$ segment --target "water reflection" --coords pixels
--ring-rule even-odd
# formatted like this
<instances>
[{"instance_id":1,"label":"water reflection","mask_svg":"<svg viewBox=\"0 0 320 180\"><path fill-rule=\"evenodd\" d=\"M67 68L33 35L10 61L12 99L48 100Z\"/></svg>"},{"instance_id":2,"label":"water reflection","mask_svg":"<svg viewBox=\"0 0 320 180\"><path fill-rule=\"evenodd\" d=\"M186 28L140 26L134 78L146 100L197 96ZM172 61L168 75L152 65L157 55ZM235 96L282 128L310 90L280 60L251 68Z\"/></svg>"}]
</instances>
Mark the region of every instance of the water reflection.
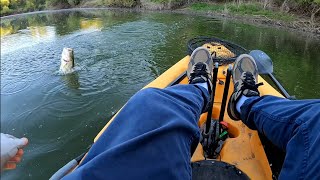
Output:
<instances>
[{"instance_id":1,"label":"water reflection","mask_svg":"<svg viewBox=\"0 0 320 180\"><path fill-rule=\"evenodd\" d=\"M19 17L16 19L9 19L5 18L1 20L1 54L5 54L25 47L29 47L39 43L51 41L55 40L56 36L61 36L71 34L76 31L80 31L77 33L81 35L81 34L90 33L96 31L100 31L104 28L111 26L125 20L126 21L130 21L130 18L126 20L119 13L111 12L98 13L89 11L83 11L79 12L75 12L61 13L57 13L39 14L29 15L25 17ZM95 16L106 16L111 16L103 19ZM50 26L50 24L54 24L54 26ZM86 18L81 18L84 16Z\"/></svg>"},{"instance_id":2,"label":"water reflection","mask_svg":"<svg viewBox=\"0 0 320 180\"><path fill-rule=\"evenodd\" d=\"M9 35L13 33L13 28L10 24L10 26L1 26L0 29L1 38L5 36Z\"/></svg>"},{"instance_id":3,"label":"water reflection","mask_svg":"<svg viewBox=\"0 0 320 180\"><path fill-rule=\"evenodd\" d=\"M75 72L73 72L73 73L65 75L62 75L61 77L67 86L68 88L73 89L79 89L80 85L79 80L79 75Z\"/></svg>"},{"instance_id":4,"label":"water reflection","mask_svg":"<svg viewBox=\"0 0 320 180\"><path fill-rule=\"evenodd\" d=\"M80 28L83 29L88 29L101 30L103 26L102 25L103 22L102 21L100 18L96 18L94 19L80 19Z\"/></svg>"},{"instance_id":5,"label":"water reflection","mask_svg":"<svg viewBox=\"0 0 320 180\"><path fill-rule=\"evenodd\" d=\"M116 111L138 90L174 64L186 54L186 43L189 39L199 35L216 36L233 41L249 49L260 49L268 53L273 60L275 74L288 90L299 98L320 98L320 61L319 57L320 42L311 38L302 38L295 34L284 31L247 25L224 20L194 16L175 14L153 13L134 13L105 10L92 10L90 11L68 11L44 13L1 19L1 131L19 136L26 135L30 141L30 145L26 148L25 159L15 171L7 172L1 177L8 179L48 179L52 173L68 161L80 154L92 143L93 138ZM82 69L66 76L61 76L56 73L59 69L61 52L64 47L74 48L76 65Z\"/></svg>"},{"instance_id":6,"label":"water reflection","mask_svg":"<svg viewBox=\"0 0 320 180\"><path fill-rule=\"evenodd\" d=\"M27 30L29 30L32 37L35 41L51 39L52 40L54 40L55 36L56 36L55 27L46 26L40 27L42 26L32 26L27 28ZM19 31L25 33L27 32L23 30L22 30Z\"/></svg>"}]
</instances>

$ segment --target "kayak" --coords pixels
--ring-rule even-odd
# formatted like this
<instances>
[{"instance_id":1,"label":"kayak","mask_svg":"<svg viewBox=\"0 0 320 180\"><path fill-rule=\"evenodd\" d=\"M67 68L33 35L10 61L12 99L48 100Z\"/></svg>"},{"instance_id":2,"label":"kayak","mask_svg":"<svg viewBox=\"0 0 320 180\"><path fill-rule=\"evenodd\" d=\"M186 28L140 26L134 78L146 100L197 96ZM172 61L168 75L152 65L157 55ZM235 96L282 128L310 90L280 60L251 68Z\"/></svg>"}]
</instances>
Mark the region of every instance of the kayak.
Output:
<instances>
[{"instance_id":1,"label":"kayak","mask_svg":"<svg viewBox=\"0 0 320 180\"><path fill-rule=\"evenodd\" d=\"M193 179L200 179L206 176L210 176L216 179L272 179L276 173L271 170L271 164L266 154L267 153L266 145L261 140L261 134L259 135L257 131L250 129L240 121L233 121L228 115L226 111L226 104L233 91L233 83L230 79L231 71L233 63L238 55L249 52L245 48L230 42L216 38L210 37L198 37L188 41L188 48L189 54L183 58L153 81L143 88L153 87L158 88L164 88L178 84L188 84L188 80L186 74L191 52L197 47L202 46L208 49L212 55L216 66L216 78L213 78L215 83L214 97L210 109L208 113L203 113L200 118L198 123L202 136L199 143L192 156L191 160L193 171ZM282 97L284 96L267 82L260 74L258 78L258 83L263 83L263 86L259 86L259 91L261 95L270 95ZM95 143L104 131L108 128L110 124L121 110L111 119L97 135L94 140ZM86 157L82 155L78 160L83 159Z\"/></svg>"}]
</instances>

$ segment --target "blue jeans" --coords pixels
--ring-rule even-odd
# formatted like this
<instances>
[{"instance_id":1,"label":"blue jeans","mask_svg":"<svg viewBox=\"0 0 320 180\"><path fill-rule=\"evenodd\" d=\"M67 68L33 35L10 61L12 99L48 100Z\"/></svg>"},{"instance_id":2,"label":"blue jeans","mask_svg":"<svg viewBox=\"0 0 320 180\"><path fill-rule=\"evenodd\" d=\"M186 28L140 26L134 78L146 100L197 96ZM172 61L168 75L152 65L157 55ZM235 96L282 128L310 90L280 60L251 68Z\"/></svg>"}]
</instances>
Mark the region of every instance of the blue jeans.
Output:
<instances>
[{"instance_id":1,"label":"blue jeans","mask_svg":"<svg viewBox=\"0 0 320 180\"><path fill-rule=\"evenodd\" d=\"M177 85L164 89L149 88L140 91L131 98L107 129L91 148L81 165L73 172L68 175L63 179L178 179L191 179L191 168L190 163L191 153L199 141L200 132L197 123L205 104L209 99L209 94L204 88L196 85ZM264 133L270 140L287 151L285 163L280 177L284 179L289 178L312 178L319 177L320 164L319 163L320 153L317 153L319 149L319 133L320 125L318 121L320 115L319 100L301 101L291 101L270 96L248 99L242 107L241 112L251 127L257 127L259 131Z\"/></svg>"},{"instance_id":2,"label":"blue jeans","mask_svg":"<svg viewBox=\"0 0 320 180\"><path fill-rule=\"evenodd\" d=\"M320 100L291 100L270 96L249 98L241 107L241 118L246 125L252 129L256 129L267 137L272 143L286 152L285 160L278 179L320 179Z\"/></svg>"}]
</instances>

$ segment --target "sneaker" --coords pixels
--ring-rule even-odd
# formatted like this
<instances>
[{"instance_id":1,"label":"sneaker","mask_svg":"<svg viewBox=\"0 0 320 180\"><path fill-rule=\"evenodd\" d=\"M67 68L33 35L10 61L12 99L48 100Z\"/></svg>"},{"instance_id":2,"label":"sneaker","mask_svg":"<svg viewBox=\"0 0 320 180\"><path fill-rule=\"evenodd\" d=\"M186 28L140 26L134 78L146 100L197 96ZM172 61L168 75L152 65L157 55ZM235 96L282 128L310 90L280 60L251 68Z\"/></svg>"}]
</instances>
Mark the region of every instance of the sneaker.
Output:
<instances>
[{"instance_id":1,"label":"sneaker","mask_svg":"<svg viewBox=\"0 0 320 180\"><path fill-rule=\"evenodd\" d=\"M191 55L191 56L187 71L187 76L189 80L189 84L204 83L206 82L208 85L208 90L209 94L211 94L212 82L212 77L213 63L212 58L210 53L206 48L202 47L199 47L195 49Z\"/></svg>"},{"instance_id":2,"label":"sneaker","mask_svg":"<svg viewBox=\"0 0 320 180\"><path fill-rule=\"evenodd\" d=\"M230 118L234 120L240 120L240 114L236 109L236 105L242 95L247 96L245 97L259 96L260 94L257 87L263 84L256 84L258 77L258 71L256 63L252 56L245 54L241 54L236 60L234 66L232 75L234 86L234 91L229 100L227 111Z\"/></svg>"}]
</instances>

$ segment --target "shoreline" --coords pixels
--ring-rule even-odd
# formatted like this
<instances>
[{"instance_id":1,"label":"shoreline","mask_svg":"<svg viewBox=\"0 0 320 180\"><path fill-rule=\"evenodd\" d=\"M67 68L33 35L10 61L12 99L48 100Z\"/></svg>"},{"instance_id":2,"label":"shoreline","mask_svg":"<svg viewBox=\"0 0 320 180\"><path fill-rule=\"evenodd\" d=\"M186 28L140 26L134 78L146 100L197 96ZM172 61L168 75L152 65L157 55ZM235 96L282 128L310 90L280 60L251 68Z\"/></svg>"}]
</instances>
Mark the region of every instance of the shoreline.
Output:
<instances>
[{"instance_id":1,"label":"shoreline","mask_svg":"<svg viewBox=\"0 0 320 180\"><path fill-rule=\"evenodd\" d=\"M197 15L209 17L213 17L217 18L224 19L241 22L252 25L279 29L297 33L304 35L302 36L312 37L316 38L320 40L320 31L318 32L306 31L306 27L295 27L290 24L279 20L275 20L260 16L257 16L253 17L249 15L228 14L221 13L215 12L205 12L189 11L186 9L178 9L171 12L176 12L184 14ZM318 28L320 29L320 25Z\"/></svg>"},{"instance_id":2,"label":"shoreline","mask_svg":"<svg viewBox=\"0 0 320 180\"><path fill-rule=\"evenodd\" d=\"M320 40L320 24L317 28L319 31L312 31L306 27L296 26L294 24L286 22L280 20L276 20L261 16L243 15L236 14L230 13L222 13L210 11L197 11L189 9L188 10L188 6L187 6L172 10L165 9L161 10L157 9L148 9L136 7L134 8L129 8L107 7L78 7L74 8L56 9L49 9L38 11L29 12L9 15L7 16L2 16L1 19L2 20L9 18L35 14L42 13L51 13L67 11L80 10L114 10L128 12L147 12L170 13L174 13L190 15L195 15L200 16L211 17L220 19L224 19L241 22L247 24L258 26L267 27L285 30L292 32L298 33L304 36L308 37L312 37Z\"/></svg>"}]
</instances>

